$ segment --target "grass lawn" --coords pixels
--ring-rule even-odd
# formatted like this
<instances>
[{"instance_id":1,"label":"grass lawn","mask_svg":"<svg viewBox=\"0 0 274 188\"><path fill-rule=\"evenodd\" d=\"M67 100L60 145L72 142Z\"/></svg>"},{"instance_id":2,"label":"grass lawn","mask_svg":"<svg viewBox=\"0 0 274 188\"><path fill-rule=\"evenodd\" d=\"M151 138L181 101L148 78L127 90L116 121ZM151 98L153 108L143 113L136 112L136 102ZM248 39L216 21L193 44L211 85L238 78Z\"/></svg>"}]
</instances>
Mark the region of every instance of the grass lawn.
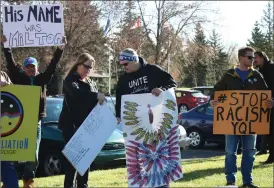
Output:
<instances>
[{"instance_id":1,"label":"grass lawn","mask_svg":"<svg viewBox=\"0 0 274 188\"><path fill-rule=\"evenodd\" d=\"M226 182L224 174L224 156L201 160L185 161L182 162L183 166L184 178L178 181L171 184L171 187L213 187L224 186ZM89 187L128 187L127 182L127 177L126 168L115 168L117 169L103 170L97 170L90 172L89 177ZM253 173L254 179L254 183L261 187L273 187L273 164L265 165L261 164L261 162L265 161L268 155L264 155L260 156L257 156L255 161ZM52 177L42 178L37 178L35 182L35 187L62 187L63 185L64 176L56 176ZM242 185L241 173L238 170L237 177L237 184L238 186ZM241 159L241 155L238 155L238 168L240 165ZM22 181L20 181L20 185L22 186Z\"/></svg>"}]
</instances>

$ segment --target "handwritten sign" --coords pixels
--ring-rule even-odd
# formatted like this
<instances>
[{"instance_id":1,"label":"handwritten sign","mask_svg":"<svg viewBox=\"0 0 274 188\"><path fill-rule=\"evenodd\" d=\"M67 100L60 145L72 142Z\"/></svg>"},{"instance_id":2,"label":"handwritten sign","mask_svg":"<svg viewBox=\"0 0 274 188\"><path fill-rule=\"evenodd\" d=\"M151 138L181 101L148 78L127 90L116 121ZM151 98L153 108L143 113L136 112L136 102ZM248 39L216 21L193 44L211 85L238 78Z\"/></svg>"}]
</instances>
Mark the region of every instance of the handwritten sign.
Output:
<instances>
[{"instance_id":1,"label":"handwritten sign","mask_svg":"<svg viewBox=\"0 0 274 188\"><path fill-rule=\"evenodd\" d=\"M11 86L1 87L1 116L0 121L1 141L0 145L1 151L1 161L35 161L36 140L37 134L38 116L40 96L40 91L41 87L35 86L9 85Z\"/></svg>"},{"instance_id":2,"label":"handwritten sign","mask_svg":"<svg viewBox=\"0 0 274 188\"><path fill-rule=\"evenodd\" d=\"M214 106L214 116L213 133L216 134L243 135L258 134L269 134L269 126L271 111L272 110L266 107L266 101L271 98L271 91L236 90L234 91L216 91L214 95L214 99L219 101L218 105Z\"/></svg>"},{"instance_id":3,"label":"handwritten sign","mask_svg":"<svg viewBox=\"0 0 274 188\"><path fill-rule=\"evenodd\" d=\"M14 5L4 6L2 11L3 13L3 32L7 39L7 42L3 43L5 47L24 47L47 46L56 46L62 44L62 38L64 35L64 29L63 8L61 4L55 4L53 5Z\"/></svg>"},{"instance_id":4,"label":"handwritten sign","mask_svg":"<svg viewBox=\"0 0 274 188\"><path fill-rule=\"evenodd\" d=\"M86 171L101 150L108 139L116 128L117 121L111 110L105 102L103 105L97 105L88 116L74 135L70 140L65 147L62 152L64 155L70 162L82 177Z\"/></svg>"}]
</instances>

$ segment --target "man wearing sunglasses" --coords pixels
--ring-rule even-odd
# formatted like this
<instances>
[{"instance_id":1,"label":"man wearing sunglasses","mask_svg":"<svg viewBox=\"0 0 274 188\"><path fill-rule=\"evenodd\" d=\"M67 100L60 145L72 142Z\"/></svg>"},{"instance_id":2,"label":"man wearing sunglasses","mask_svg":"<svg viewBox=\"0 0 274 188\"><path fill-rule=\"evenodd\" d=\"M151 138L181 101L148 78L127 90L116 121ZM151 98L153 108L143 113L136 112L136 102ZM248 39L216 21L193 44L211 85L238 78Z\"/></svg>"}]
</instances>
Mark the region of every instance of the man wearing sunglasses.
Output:
<instances>
[{"instance_id":1,"label":"man wearing sunglasses","mask_svg":"<svg viewBox=\"0 0 274 188\"><path fill-rule=\"evenodd\" d=\"M120 64L124 67L125 73L119 78L116 90L116 115L118 122L120 122L121 96L128 94L132 94L151 93L156 96L159 96L161 92L170 88L176 87L176 84L171 75L156 65L151 65L146 63L146 62L143 58L138 56L137 52L130 48L126 48L120 55Z\"/></svg>"},{"instance_id":2,"label":"man wearing sunglasses","mask_svg":"<svg viewBox=\"0 0 274 188\"><path fill-rule=\"evenodd\" d=\"M273 62L271 62L265 52L261 51L256 51L255 54L255 58L254 65L259 71L263 76L268 87L272 92L272 98L274 98L274 80L273 76L274 72L274 66ZM267 160L265 162L266 164L273 163L273 141L274 117L274 109L271 110L270 128L270 134L268 135L266 135L266 143L264 144L267 144L269 148L269 156Z\"/></svg>"},{"instance_id":3,"label":"man wearing sunglasses","mask_svg":"<svg viewBox=\"0 0 274 188\"><path fill-rule=\"evenodd\" d=\"M39 107L38 122L37 132L35 162L26 162L25 165L23 177L24 188L33 187L35 173L39 163L38 162L39 149L41 138L41 119L46 116L46 87L55 71L57 64L62 56L64 45L57 48L53 57L46 70L42 73L38 73L38 64L37 60L33 57L28 57L24 60L23 65L23 69L17 64L16 64L12 55L12 50L9 48L5 48L3 49L7 64L7 68L9 73L9 76L13 84L22 85L32 85L41 87L41 91ZM3 43L8 42L6 38L3 34L1 41ZM63 37L63 43L66 44L66 39L67 38Z\"/></svg>"},{"instance_id":4,"label":"man wearing sunglasses","mask_svg":"<svg viewBox=\"0 0 274 188\"><path fill-rule=\"evenodd\" d=\"M242 149L243 153L242 158L241 168L243 184L243 187L250 188L257 188L258 186L254 185L252 175L252 171L254 163L256 151L256 135L246 135L242 136L238 135L225 135L226 144L225 171L227 183L227 186L235 185L236 180L237 164L236 162L237 158L237 148L240 140L242 143ZM219 82L214 86L214 91L234 90L266 90L267 86L261 74L256 70L252 68L253 63L254 59L254 50L250 47L245 47L238 51L239 66L233 69L228 70L223 76ZM273 108L273 100L267 100L267 108ZM211 100L210 102L211 106L215 106L218 102L218 100ZM214 99L214 92L213 93L210 99Z\"/></svg>"}]
</instances>

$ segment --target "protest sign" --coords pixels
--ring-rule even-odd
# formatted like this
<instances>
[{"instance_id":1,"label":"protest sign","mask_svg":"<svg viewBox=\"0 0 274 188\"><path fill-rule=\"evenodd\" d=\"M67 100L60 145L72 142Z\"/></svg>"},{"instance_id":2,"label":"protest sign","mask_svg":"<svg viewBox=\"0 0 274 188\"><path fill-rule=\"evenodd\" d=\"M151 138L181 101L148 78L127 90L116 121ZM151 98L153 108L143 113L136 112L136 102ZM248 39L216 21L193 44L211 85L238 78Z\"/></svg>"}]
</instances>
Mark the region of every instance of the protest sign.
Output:
<instances>
[{"instance_id":1,"label":"protest sign","mask_svg":"<svg viewBox=\"0 0 274 188\"><path fill-rule=\"evenodd\" d=\"M181 158L179 142L179 129L176 123L178 118L178 112L174 90L170 89L161 93L158 97L155 96L150 93L145 94L123 95L121 105L121 118L124 124L123 129L126 146L126 159L128 179L128 187L159 187L164 185L168 185L171 181L175 181L182 178L183 176L181 165Z\"/></svg>"},{"instance_id":2,"label":"protest sign","mask_svg":"<svg viewBox=\"0 0 274 188\"><path fill-rule=\"evenodd\" d=\"M38 121L38 117L40 97L40 87L36 86L9 85L1 88L1 139L0 145L1 149L1 161L35 161L36 142Z\"/></svg>"},{"instance_id":3,"label":"protest sign","mask_svg":"<svg viewBox=\"0 0 274 188\"><path fill-rule=\"evenodd\" d=\"M271 91L265 90L236 90L234 91L216 91L214 95L214 100L218 100L219 102L214 108L214 118L213 133L216 134L240 135L261 134L269 134L269 125L270 119L271 109L266 107L266 101L271 98Z\"/></svg>"},{"instance_id":4,"label":"protest sign","mask_svg":"<svg viewBox=\"0 0 274 188\"><path fill-rule=\"evenodd\" d=\"M64 35L64 30L63 7L61 4L54 4L50 5L10 5L2 7L3 25L3 34L7 37L7 42L4 43L4 47L24 47L47 46L57 46L62 44L62 39Z\"/></svg>"},{"instance_id":5,"label":"protest sign","mask_svg":"<svg viewBox=\"0 0 274 188\"><path fill-rule=\"evenodd\" d=\"M72 164L79 174L83 176L86 171L91 164L99 153L105 144L108 139L116 128L117 124L117 120L108 105L105 103L102 105L97 104L97 105L90 113L77 131L66 145L62 151L64 155L68 160Z\"/></svg>"}]
</instances>

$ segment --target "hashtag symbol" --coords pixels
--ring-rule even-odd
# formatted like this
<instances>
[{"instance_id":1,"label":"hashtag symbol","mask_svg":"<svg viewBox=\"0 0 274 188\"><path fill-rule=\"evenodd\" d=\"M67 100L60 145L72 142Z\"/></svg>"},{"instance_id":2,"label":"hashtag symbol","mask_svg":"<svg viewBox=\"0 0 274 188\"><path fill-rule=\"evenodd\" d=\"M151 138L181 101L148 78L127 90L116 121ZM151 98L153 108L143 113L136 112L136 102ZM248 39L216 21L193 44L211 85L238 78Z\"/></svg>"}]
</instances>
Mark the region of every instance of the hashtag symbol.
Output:
<instances>
[{"instance_id":1,"label":"hashtag symbol","mask_svg":"<svg viewBox=\"0 0 274 188\"><path fill-rule=\"evenodd\" d=\"M226 94L222 94L218 97L218 101L222 103L224 103L224 102L227 98Z\"/></svg>"}]
</instances>

